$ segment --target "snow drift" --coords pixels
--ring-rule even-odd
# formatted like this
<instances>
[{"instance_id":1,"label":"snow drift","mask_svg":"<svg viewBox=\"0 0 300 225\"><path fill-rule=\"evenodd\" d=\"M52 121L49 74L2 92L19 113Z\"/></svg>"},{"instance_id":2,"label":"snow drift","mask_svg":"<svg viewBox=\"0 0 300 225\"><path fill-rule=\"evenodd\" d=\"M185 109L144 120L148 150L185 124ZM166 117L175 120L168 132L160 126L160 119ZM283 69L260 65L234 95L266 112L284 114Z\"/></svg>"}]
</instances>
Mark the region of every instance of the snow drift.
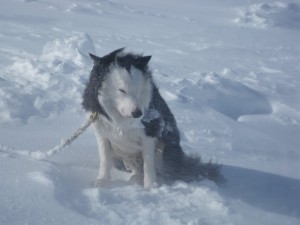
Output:
<instances>
[{"instance_id":1,"label":"snow drift","mask_svg":"<svg viewBox=\"0 0 300 225\"><path fill-rule=\"evenodd\" d=\"M265 224L300 224L300 179L299 170L300 122L299 5L297 1L271 1L254 0L250 3L236 0L227 1L215 0L211 1L189 0L184 2L176 0L157 1L73 0L64 1L13 0L1 2L0 39L0 198L0 224L191 224ZM125 45L131 50L153 56L151 66L155 81L175 116L182 136L181 144L188 154L200 154L204 161L212 160L223 165L222 170L228 182L221 188L208 181L186 184L181 181L169 186L163 185L146 193L140 186L128 184L128 174L115 170L113 174L114 180L109 188L96 189L91 187L98 169L97 145L92 130L88 130L82 137L65 151L46 160L29 160L13 153L13 149L42 152L58 144L62 138L66 137L87 118L81 107L82 95L92 64L88 56L88 51L102 55Z\"/></svg>"}]
</instances>

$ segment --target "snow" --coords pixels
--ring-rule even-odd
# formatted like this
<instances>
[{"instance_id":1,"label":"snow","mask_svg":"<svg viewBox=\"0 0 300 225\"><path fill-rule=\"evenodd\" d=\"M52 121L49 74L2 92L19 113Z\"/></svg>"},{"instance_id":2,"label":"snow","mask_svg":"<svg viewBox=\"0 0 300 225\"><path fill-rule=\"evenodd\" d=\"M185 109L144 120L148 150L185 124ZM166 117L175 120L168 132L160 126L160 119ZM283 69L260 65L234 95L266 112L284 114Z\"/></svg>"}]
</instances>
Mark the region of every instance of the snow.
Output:
<instances>
[{"instance_id":1,"label":"snow","mask_svg":"<svg viewBox=\"0 0 300 225\"><path fill-rule=\"evenodd\" d=\"M300 56L300 2L287 0L254 0L250 1L222 0L203 1L199 0L134 1L98 0L15 0L7 1L1 0L0 17L0 194L0 224L190 224L281 224L300 224L300 154L299 150L300 118ZM150 65L155 80L176 118L181 132L183 149L189 153L199 153L205 161L211 160L223 164L222 172L229 182L220 187L208 181L189 183L178 182L169 186L165 185L146 191L141 187L128 182L128 174L113 170L114 180L108 188L93 188L92 184L97 174L98 166L97 144L91 128L73 144L62 152L42 160L45 152L60 143L61 139L66 138L87 119L81 107L81 96L93 62L88 57L89 52L102 55L124 46L130 51L152 55ZM153 112L150 118L158 116Z\"/></svg>"},{"instance_id":2,"label":"snow","mask_svg":"<svg viewBox=\"0 0 300 225\"><path fill-rule=\"evenodd\" d=\"M276 2L269 3L263 2L258 4L254 4L241 9L239 11L240 16L234 21L246 25L250 25L262 28L269 26L276 26L283 27L291 29L300 29L300 5L296 3Z\"/></svg>"}]
</instances>

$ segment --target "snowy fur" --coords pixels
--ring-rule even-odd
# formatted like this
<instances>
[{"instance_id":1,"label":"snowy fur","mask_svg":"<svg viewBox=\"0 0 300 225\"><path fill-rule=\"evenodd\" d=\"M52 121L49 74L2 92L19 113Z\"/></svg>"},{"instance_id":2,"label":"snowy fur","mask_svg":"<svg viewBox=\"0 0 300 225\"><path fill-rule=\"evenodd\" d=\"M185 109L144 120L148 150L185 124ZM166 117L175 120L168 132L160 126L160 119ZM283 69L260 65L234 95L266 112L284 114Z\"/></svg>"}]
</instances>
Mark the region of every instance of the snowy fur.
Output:
<instances>
[{"instance_id":1,"label":"snowy fur","mask_svg":"<svg viewBox=\"0 0 300 225\"><path fill-rule=\"evenodd\" d=\"M119 49L101 58L93 55L90 56L94 61L94 66L91 73L91 76L84 93L83 107L88 111L94 112L98 112L100 115L94 126L99 149L100 163L99 174L96 183L98 185L103 185L109 181L111 177L110 173L115 161L120 159L126 168L132 172L131 180L143 184L146 189L150 188L156 185L157 181L157 176L164 182L180 179L186 181L190 181L201 178L207 178L219 182L223 179L219 172L219 166L209 163L202 163L199 156L186 156L180 146L180 138L175 119L167 105L159 93L157 88L152 80L151 73L147 65L151 57L149 56L136 55L131 53L124 53L123 49Z\"/></svg>"}]
</instances>

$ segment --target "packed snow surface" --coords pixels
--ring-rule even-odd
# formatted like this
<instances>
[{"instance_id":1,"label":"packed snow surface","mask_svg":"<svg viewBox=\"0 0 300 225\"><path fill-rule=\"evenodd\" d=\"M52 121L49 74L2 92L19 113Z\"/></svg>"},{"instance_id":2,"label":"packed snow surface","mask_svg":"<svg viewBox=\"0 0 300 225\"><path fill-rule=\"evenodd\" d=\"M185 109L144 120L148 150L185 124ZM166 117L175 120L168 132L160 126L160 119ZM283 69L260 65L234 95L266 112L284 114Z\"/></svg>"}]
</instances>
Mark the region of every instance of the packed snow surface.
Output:
<instances>
[{"instance_id":1,"label":"packed snow surface","mask_svg":"<svg viewBox=\"0 0 300 225\"><path fill-rule=\"evenodd\" d=\"M0 0L0 203L0 224L11 225L70 224L172 224L247 225L260 224L265 225L300 224L300 44L300 2L296 0L255 0L247 1L233 0L141 1L93 0ZM165 185L146 191L141 187L127 182L129 174L113 170L113 181L109 187L96 188L92 186L98 170L97 144L91 128L63 152L41 160L46 152L68 136L86 120L86 115L81 106L83 90L93 63L88 56L89 52L99 55L104 55L120 47L127 47L127 50L152 56L150 64L154 78L177 120L182 138L181 144L186 152L201 154L204 161L212 160L223 165L222 171L228 182L219 187L208 181L189 183L178 182L169 186Z\"/></svg>"}]
</instances>

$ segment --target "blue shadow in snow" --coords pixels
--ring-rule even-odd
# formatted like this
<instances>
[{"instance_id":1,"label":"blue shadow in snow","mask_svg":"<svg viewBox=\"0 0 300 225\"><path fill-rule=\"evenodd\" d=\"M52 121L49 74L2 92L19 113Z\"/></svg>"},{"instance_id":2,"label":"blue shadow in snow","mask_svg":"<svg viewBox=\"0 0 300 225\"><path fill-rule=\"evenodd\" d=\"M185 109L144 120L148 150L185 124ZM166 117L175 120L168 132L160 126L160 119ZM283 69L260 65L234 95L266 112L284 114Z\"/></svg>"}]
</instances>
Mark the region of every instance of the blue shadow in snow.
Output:
<instances>
[{"instance_id":1,"label":"blue shadow in snow","mask_svg":"<svg viewBox=\"0 0 300 225\"><path fill-rule=\"evenodd\" d=\"M295 179L259 171L224 165L222 168L224 176L226 177L227 181L223 190L221 188L221 193L230 198L235 199L239 199L248 204L266 211L293 217L300 219L300 180Z\"/></svg>"}]
</instances>

